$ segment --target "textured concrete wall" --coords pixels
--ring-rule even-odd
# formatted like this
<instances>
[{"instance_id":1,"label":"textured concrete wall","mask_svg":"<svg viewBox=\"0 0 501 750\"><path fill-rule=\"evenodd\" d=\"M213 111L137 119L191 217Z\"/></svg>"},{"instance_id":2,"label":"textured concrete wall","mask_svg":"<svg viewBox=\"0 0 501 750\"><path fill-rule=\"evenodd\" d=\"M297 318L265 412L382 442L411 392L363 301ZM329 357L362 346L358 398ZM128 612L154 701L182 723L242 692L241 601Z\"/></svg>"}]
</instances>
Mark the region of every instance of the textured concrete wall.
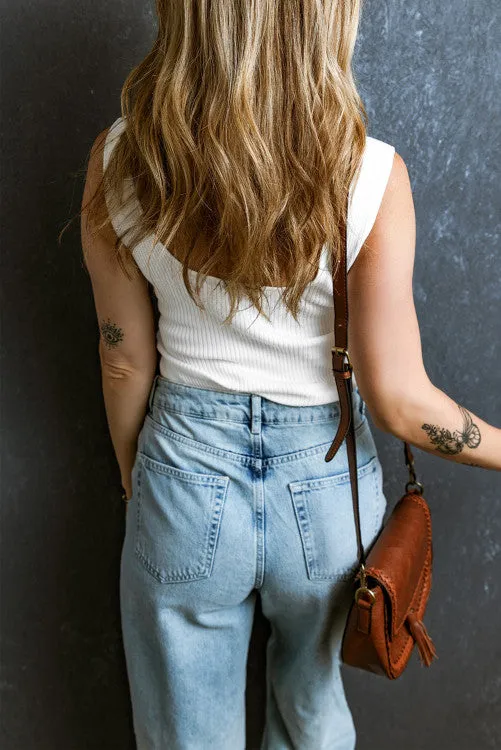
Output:
<instances>
[{"instance_id":1,"label":"textured concrete wall","mask_svg":"<svg viewBox=\"0 0 501 750\"><path fill-rule=\"evenodd\" d=\"M407 163L414 194L417 228L414 290L426 369L435 385L486 421L501 427L501 202L500 173L501 7L495 0L435 3L430 0L368 0L359 42L356 71L372 123L371 134L393 144ZM360 748L493 750L501 746L501 509L499 473L454 464L415 450L416 465L432 510L434 542L434 583L425 620L440 657L429 670L420 666L417 655L401 679L391 684L346 670L347 691L359 723ZM385 493L392 505L401 491L405 475L400 441L375 432L386 476Z\"/></svg>"},{"instance_id":2,"label":"textured concrete wall","mask_svg":"<svg viewBox=\"0 0 501 750\"><path fill-rule=\"evenodd\" d=\"M82 184L77 174L96 134L119 114L119 90L129 69L143 57L155 33L150 3L113 1L83 3L7 1L2 3L2 162L4 311L3 315L1 565L2 622L1 629L1 745L4 750L103 750L134 748L119 621L118 571L124 516L118 489L119 476L108 433L100 388L96 322L89 280L81 266L78 222L59 248L56 234L79 206ZM434 383L481 418L501 427L500 65L501 15L498 1L366 0L355 68L371 121L370 134L393 144L406 161L414 191L418 230L414 286L426 367ZM358 749L495 750L501 746L501 486L499 473L453 464L416 451L417 468L432 509L434 526L434 583L426 620L440 657L428 671L416 659L396 683L345 668L346 688L359 732ZM263 714L263 675L266 623L258 616L249 656L248 747L258 750ZM406 477L400 442L375 430L385 472L385 491L391 506L402 491Z\"/></svg>"}]
</instances>

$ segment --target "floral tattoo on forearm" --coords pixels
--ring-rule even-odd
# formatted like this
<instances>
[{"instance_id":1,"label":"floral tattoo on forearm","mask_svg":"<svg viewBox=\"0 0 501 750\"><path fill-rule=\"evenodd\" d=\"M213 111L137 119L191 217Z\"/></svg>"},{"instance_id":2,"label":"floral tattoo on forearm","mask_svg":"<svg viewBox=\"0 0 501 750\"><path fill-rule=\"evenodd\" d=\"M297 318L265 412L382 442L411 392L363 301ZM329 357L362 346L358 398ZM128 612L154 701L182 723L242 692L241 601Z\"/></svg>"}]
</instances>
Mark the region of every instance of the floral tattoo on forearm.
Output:
<instances>
[{"instance_id":1,"label":"floral tattoo on forearm","mask_svg":"<svg viewBox=\"0 0 501 750\"><path fill-rule=\"evenodd\" d=\"M124 334L122 329L108 318L108 320L101 323L100 328L102 339L107 348L111 349L117 346L123 340Z\"/></svg>"},{"instance_id":2,"label":"floral tattoo on forearm","mask_svg":"<svg viewBox=\"0 0 501 750\"><path fill-rule=\"evenodd\" d=\"M440 452L451 455L460 453L464 447L475 448L480 444L481 438L480 432L478 426L473 421L468 411L461 406L457 405L463 417L463 427L461 431L454 431L425 423L421 426L427 433L431 441Z\"/></svg>"}]
</instances>

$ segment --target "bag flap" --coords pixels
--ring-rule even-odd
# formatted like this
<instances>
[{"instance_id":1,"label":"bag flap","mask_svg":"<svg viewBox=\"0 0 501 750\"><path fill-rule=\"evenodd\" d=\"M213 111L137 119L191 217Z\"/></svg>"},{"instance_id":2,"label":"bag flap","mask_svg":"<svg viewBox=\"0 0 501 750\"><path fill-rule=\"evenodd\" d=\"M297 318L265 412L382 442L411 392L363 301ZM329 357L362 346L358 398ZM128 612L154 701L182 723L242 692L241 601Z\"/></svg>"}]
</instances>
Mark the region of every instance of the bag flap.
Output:
<instances>
[{"instance_id":1,"label":"bag flap","mask_svg":"<svg viewBox=\"0 0 501 750\"><path fill-rule=\"evenodd\" d=\"M369 552L366 561L366 574L377 581L387 594L387 599L391 604L391 636L394 637L403 624L423 576L423 569L428 563L431 567L432 547L431 514L425 498L416 493L407 493L397 503ZM356 578L361 577L358 572Z\"/></svg>"}]
</instances>

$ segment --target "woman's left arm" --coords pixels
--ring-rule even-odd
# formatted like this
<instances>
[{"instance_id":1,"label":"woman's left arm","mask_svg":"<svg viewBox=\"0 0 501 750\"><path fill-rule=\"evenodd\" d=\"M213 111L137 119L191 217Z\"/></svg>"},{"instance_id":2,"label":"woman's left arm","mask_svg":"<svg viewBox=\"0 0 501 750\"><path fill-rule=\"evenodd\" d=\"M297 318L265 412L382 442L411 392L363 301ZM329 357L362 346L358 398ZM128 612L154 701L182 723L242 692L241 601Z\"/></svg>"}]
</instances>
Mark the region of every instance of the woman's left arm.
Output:
<instances>
[{"instance_id":1,"label":"woman's left arm","mask_svg":"<svg viewBox=\"0 0 501 750\"><path fill-rule=\"evenodd\" d=\"M99 329L99 351L105 407L110 434L120 470L122 484L128 499L131 494L131 475L137 448L137 439L142 426L147 408L148 397L157 366L156 330L154 309L145 277L138 271L131 280L126 276L114 256L114 246L116 235L111 225L97 233L89 223L85 208L102 178L102 143L107 131L103 131L97 138L92 148L88 166L82 205L81 228L81 238L85 265L90 275Z\"/></svg>"}]
</instances>

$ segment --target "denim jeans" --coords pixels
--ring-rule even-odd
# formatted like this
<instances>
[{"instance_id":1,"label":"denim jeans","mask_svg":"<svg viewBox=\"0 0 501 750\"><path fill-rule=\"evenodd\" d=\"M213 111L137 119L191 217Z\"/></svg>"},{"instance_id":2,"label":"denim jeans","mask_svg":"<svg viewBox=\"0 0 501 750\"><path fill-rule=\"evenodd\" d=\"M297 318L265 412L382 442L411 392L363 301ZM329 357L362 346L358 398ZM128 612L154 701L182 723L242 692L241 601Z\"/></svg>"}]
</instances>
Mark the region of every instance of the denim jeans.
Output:
<instances>
[{"instance_id":1,"label":"denim jeans","mask_svg":"<svg viewBox=\"0 0 501 750\"><path fill-rule=\"evenodd\" d=\"M358 551L345 440L331 462L324 461L339 422L339 403L299 407L281 404L252 393L224 392L181 385L157 374L150 393L148 410L139 436L121 558L120 593L122 632L138 750L245 750L245 697L247 656L257 594L272 631L267 646L266 671L267 689L266 724L260 750L354 750L356 733L341 677L340 647L357 565ZM362 399L357 388L353 389L362 539L367 551L382 526L387 503L382 490L382 469Z\"/></svg>"}]
</instances>

